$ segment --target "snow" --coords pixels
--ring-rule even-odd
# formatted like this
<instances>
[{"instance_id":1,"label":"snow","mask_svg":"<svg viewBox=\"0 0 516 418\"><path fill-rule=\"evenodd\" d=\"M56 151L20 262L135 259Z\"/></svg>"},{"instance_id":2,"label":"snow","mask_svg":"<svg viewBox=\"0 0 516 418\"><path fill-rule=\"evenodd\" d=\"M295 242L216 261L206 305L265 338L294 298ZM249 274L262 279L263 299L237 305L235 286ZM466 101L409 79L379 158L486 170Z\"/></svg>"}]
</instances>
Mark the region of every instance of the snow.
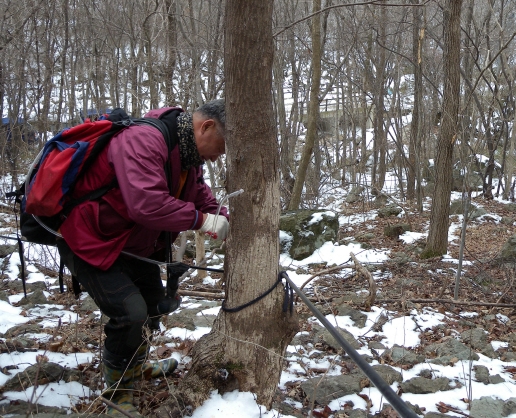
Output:
<instances>
[{"instance_id":1,"label":"snow","mask_svg":"<svg viewBox=\"0 0 516 418\"><path fill-rule=\"evenodd\" d=\"M463 383L464 387L428 395L402 393L402 399L426 408L426 413L437 410L436 403L440 401L460 408L464 414L468 414L468 406L463 400L469 397L468 390L472 393L474 399L489 396L505 400L516 396L516 387L511 374L503 367L511 364L479 354L480 359L473 364L487 366L491 375L499 374L506 382L485 385L470 378L471 363L467 361L457 361L454 365L419 364L408 370L396 368L406 380L416 376L424 369L431 368L435 377L447 377L452 381L456 379ZM367 316L365 328L359 328L346 316L326 315L330 323L348 331L356 338L381 335L384 346L400 345L407 348L419 346L419 332L445 323L448 313L429 308L413 309L409 315L398 317L381 307L373 306L370 312L363 312ZM351 252L363 263L380 263L389 259L389 251L380 249L363 249L356 243L338 245L328 242L305 259L300 261L292 260L287 253L280 255L280 265L288 270L289 278L300 287L311 275L307 267L313 263L323 263L328 266L351 263ZM192 418L259 418L292 417L273 410L267 411L265 407L257 403L255 394L235 391L221 395L215 390L206 402L193 412ZM23 297L22 293L10 296L9 301L0 301L0 332L4 333L11 328L35 318L47 328L77 321L77 313L66 310L60 305L39 305L25 311L11 305ZM83 398L100 395L77 382L66 383L62 381L28 388L23 392L5 392L0 404L17 400L27 401L37 398L41 404L71 408ZM306 378L306 370L312 368L328 368L328 375L340 374L340 366L333 364L334 355L311 355L319 353L315 347L301 357L293 356L302 346L289 345L285 357L287 366L280 377L279 387L285 389L287 382L300 381ZM45 355L51 361L67 367L76 367L80 364L91 362L98 354L93 352L85 353L63 354L39 350L35 352L0 353L0 368L16 365L20 371L36 363L36 355ZM198 327L194 330L176 327L165 330L166 337L172 338L196 340L211 331L206 327ZM329 402L331 410L339 410L348 402L352 401L356 408L367 409L366 400L354 393ZM353 228L355 224L375 219L375 215L370 212L348 216L338 216L341 227ZM361 391L372 401L371 414L380 411L385 401L383 395L373 386ZM27 264L28 282L43 281L49 286L55 285L56 280L46 276L32 264ZM5 273L10 280L19 280L20 260L17 253L13 253L5 267ZM406 232L399 237L405 245L426 237L426 233ZM371 327L381 315L386 315L390 318L380 332L371 331ZM199 303L184 298L181 310L201 307ZM217 315L221 307L215 307L202 310L197 315ZM42 342L49 341L51 337L47 334L26 334ZM191 359L175 351L172 356L183 364ZM11 376L0 372L0 385L5 384ZM461 217L450 226L450 232L461 227ZM361 354L371 356L371 351L364 345L357 351ZM492 341L493 349L507 346L506 342ZM459 261L446 255L443 259L454 266ZM505 324L509 319L499 313L495 318ZM460 315L465 318L477 315L477 313L464 311ZM385 273L375 271L372 275L379 281ZM302 407L293 400L288 401L294 406ZM204 283L215 283L208 276ZM309 321L321 324L313 316ZM398 389L396 383L391 386L394 391ZM333 211L327 211L333 216L337 216ZM32 249L33 256L39 252Z\"/></svg>"}]
</instances>

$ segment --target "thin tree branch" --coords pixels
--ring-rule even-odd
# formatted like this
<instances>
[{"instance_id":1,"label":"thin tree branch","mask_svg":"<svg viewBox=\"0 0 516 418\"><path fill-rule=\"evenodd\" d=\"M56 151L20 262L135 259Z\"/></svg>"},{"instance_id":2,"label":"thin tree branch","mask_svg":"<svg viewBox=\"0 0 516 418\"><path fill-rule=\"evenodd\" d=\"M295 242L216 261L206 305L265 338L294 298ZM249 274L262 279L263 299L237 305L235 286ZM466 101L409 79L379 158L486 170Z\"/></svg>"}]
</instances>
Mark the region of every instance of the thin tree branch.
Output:
<instances>
[{"instance_id":1,"label":"thin tree branch","mask_svg":"<svg viewBox=\"0 0 516 418\"><path fill-rule=\"evenodd\" d=\"M278 36L287 30L299 23L306 21L319 14L324 13L330 10L343 7L349 7L367 5L385 6L394 7L406 7L408 4L400 3L389 3L384 0L372 0L370 1L353 3L345 4L334 5L326 7L318 11L304 17L286 26L282 29L274 34L273 33L273 38ZM424 6L431 0L427 0L418 6Z\"/></svg>"}]
</instances>

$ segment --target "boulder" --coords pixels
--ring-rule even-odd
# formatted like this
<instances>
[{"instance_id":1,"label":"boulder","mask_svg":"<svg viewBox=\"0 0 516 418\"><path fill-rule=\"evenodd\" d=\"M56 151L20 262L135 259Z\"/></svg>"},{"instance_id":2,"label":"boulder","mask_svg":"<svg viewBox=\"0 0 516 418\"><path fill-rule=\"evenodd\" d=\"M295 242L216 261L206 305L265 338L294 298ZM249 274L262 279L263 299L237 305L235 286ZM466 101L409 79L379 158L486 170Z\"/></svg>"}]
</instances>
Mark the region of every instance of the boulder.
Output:
<instances>
[{"instance_id":1,"label":"boulder","mask_svg":"<svg viewBox=\"0 0 516 418\"><path fill-rule=\"evenodd\" d=\"M502 248L500 255L499 260L511 262L516 260L516 235L513 235L505 242Z\"/></svg>"},{"instance_id":2,"label":"boulder","mask_svg":"<svg viewBox=\"0 0 516 418\"><path fill-rule=\"evenodd\" d=\"M450 215L462 215L464 212L464 202L461 200L455 200L451 202L450 207ZM468 213L470 214L475 210L478 208L470 202L468 205Z\"/></svg>"},{"instance_id":3,"label":"boulder","mask_svg":"<svg viewBox=\"0 0 516 418\"><path fill-rule=\"evenodd\" d=\"M412 231L412 228L410 224L402 223L400 224L389 224L384 227L384 235L391 238L396 238L396 239L401 235L408 231Z\"/></svg>"},{"instance_id":4,"label":"boulder","mask_svg":"<svg viewBox=\"0 0 516 418\"><path fill-rule=\"evenodd\" d=\"M348 194L345 200L347 204L348 203L354 203L360 200L361 196L361 195L365 189L363 186L356 186L352 188L352 189Z\"/></svg>"},{"instance_id":5,"label":"boulder","mask_svg":"<svg viewBox=\"0 0 516 418\"><path fill-rule=\"evenodd\" d=\"M337 240L339 227L338 219L335 213L329 211L311 210L288 211L280 217L280 244L282 253L287 251L291 257L296 260L302 260L306 258L328 241L333 241Z\"/></svg>"},{"instance_id":6,"label":"boulder","mask_svg":"<svg viewBox=\"0 0 516 418\"><path fill-rule=\"evenodd\" d=\"M455 339L451 338L442 343L435 343L430 345L425 348L425 352L428 354L435 354L436 358L429 360L430 363L445 365L456 362L460 360L478 360L479 356L470 347Z\"/></svg>"},{"instance_id":7,"label":"boulder","mask_svg":"<svg viewBox=\"0 0 516 418\"><path fill-rule=\"evenodd\" d=\"M308 379L301 383L301 387L309 400L310 403L314 401L320 405L326 405L333 400L348 395L361 392L369 383L368 379L364 378L359 374L353 374L351 375L325 376Z\"/></svg>"},{"instance_id":8,"label":"boulder","mask_svg":"<svg viewBox=\"0 0 516 418\"><path fill-rule=\"evenodd\" d=\"M14 245L9 245L1 244L0 247L0 258L3 258L13 253L18 251L18 247Z\"/></svg>"},{"instance_id":9,"label":"boulder","mask_svg":"<svg viewBox=\"0 0 516 418\"><path fill-rule=\"evenodd\" d=\"M399 207L390 205L389 206L385 206L379 209L378 212L378 217L380 218L397 217L402 211L403 210Z\"/></svg>"},{"instance_id":10,"label":"boulder","mask_svg":"<svg viewBox=\"0 0 516 418\"><path fill-rule=\"evenodd\" d=\"M450 381L447 377L442 377L434 379L429 379L422 377L418 376L401 383L400 386L403 392L418 394L424 394L435 393L439 391L445 391L454 389L455 388L450 386Z\"/></svg>"}]
</instances>

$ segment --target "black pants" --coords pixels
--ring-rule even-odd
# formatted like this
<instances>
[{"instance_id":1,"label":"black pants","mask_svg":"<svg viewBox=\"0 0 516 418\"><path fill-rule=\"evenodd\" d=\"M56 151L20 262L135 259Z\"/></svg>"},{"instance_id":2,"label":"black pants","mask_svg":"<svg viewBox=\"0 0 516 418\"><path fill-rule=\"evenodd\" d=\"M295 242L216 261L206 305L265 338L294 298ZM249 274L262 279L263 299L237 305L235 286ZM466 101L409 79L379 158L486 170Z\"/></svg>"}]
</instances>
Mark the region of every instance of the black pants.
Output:
<instances>
[{"instance_id":1,"label":"black pants","mask_svg":"<svg viewBox=\"0 0 516 418\"><path fill-rule=\"evenodd\" d=\"M57 247L64 263L95 302L103 314L107 316L109 320L104 329L106 334L105 349L117 357L130 359L143 341L143 326L156 324L159 317L157 309L158 302L166 296L161 279L159 266L127 256L121 255L108 270L103 271L87 263L74 254L64 240L59 240Z\"/></svg>"}]
</instances>

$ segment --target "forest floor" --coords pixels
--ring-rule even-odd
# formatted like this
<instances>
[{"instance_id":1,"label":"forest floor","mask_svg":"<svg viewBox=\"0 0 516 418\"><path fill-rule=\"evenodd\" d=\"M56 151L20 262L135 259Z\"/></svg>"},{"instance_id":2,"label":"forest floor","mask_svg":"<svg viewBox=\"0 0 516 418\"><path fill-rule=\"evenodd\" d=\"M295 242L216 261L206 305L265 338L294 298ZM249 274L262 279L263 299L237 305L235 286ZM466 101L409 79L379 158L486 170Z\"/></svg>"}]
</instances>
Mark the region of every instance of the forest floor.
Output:
<instances>
[{"instance_id":1,"label":"forest floor","mask_svg":"<svg viewBox=\"0 0 516 418\"><path fill-rule=\"evenodd\" d=\"M477 312L478 316L468 318L489 332L488 340L506 341L516 318L514 295L515 291L515 264L500 263L499 258L502 247L516 231L516 223L501 223L502 217L510 218L514 215L503 202L482 200L473 204L479 204L487 211L486 215L468 222L464 251L462 275L458 287L458 302L452 302L456 284L457 263L450 263L450 259L459 259L461 219L456 214L450 217L452 224L457 224L451 237L448 256L423 260L418 257L424 245L424 239L407 244L399 237L390 238L384 235L384 228L395 223L410 223L413 232L428 233L429 212L418 213L414 208L404 207L409 217L367 219L341 231L342 238L352 235L358 237L369 233L369 238L364 246L391 252L390 260L375 265L376 271L380 270L385 273L382 279L376 281L378 291L374 305L402 316L411 310L429 306L437 312L460 315L462 311ZM95 350L99 351L101 330L99 326L99 318L90 311L85 311L78 322L64 324L48 332L52 334L52 340L40 342L36 340L29 350L44 350L68 354ZM328 266L310 266L309 273L314 276L306 291L311 300L325 306L331 312L333 302L347 292L358 293L368 288L367 282L353 271L345 274L337 271L324 273ZM153 409L169 396L169 389L177 385L190 367L186 362L165 380L141 383L141 392L146 394L139 399L141 409L149 411ZM173 352L178 353L187 361L195 339L162 338L153 339L155 357L168 358ZM80 364L84 384L94 391L102 388L97 356L90 364ZM180 289L186 292L190 291L222 294L223 289L215 280L213 285L203 285L199 280L191 279L183 282ZM74 405L73 411L79 413L98 413L104 407L92 392L92 396ZM71 292L59 293L54 287L48 299L53 303L72 310L77 303ZM54 259L52 264L35 264L38 270L48 278L58 278ZM348 205L343 209L344 213L354 214L375 211L372 207L362 204ZM16 344L12 341L24 334L4 334L1 352L11 351ZM12 286L4 267L3 280L3 290L9 295L19 294L20 289ZM500 313L511 320L504 324L494 320L486 327L485 316ZM426 345L441 340L450 333L443 329L441 334L433 332L427 334ZM299 303L295 306L303 319L310 317L307 307ZM212 301L220 305L220 298L200 298L190 297L190 301ZM301 393L294 398L301 404L306 405L308 401ZM2 228L15 228L12 217ZM173 315L164 320L165 327L170 326ZM364 310L358 301L353 307L358 310ZM299 416L304 416L303 408L299 408ZM173 350L165 343L175 343ZM69 290L71 280L65 277ZM301 326L305 328L309 325L304 322Z\"/></svg>"}]
</instances>

